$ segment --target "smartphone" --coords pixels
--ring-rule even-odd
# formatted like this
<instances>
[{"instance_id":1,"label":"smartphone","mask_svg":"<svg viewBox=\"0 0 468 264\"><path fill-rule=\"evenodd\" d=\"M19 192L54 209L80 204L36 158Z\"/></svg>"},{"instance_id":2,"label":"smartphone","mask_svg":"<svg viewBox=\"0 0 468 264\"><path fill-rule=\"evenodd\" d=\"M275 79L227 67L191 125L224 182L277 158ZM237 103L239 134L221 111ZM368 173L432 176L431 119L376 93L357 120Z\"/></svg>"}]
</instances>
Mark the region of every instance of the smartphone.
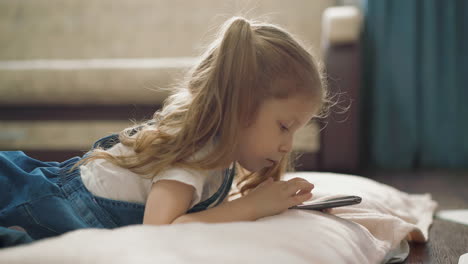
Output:
<instances>
[{"instance_id":1,"label":"smartphone","mask_svg":"<svg viewBox=\"0 0 468 264\"><path fill-rule=\"evenodd\" d=\"M314 201L304 202L303 204L291 207L288 209L297 209L316 210L320 210L337 207L351 205L360 203L362 199L358 196L340 196L342 197L337 197L321 201Z\"/></svg>"}]
</instances>

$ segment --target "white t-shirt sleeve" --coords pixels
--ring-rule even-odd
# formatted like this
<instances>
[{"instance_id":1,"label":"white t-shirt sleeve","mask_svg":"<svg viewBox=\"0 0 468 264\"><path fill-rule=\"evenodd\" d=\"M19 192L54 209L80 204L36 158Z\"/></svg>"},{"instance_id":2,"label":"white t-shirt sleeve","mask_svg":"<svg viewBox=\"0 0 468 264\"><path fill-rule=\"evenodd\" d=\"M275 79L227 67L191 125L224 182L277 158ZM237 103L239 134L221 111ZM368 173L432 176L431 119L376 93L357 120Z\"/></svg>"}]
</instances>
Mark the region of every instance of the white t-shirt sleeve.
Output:
<instances>
[{"instance_id":1,"label":"white t-shirt sleeve","mask_svg":"<svg viewBox=\"0 0 468 264\"><path fill-rule=\"evenodd\" d=\"M207 175L201 172L193 170L180 168L171 168L162 172L152 179L152 183L156 183L157 181L164 180L173 180L177 181L193 186L195 189L193 196L192 201L190 208L199 202L200 202L204 185Z\"/></svg>"}]
</instances>

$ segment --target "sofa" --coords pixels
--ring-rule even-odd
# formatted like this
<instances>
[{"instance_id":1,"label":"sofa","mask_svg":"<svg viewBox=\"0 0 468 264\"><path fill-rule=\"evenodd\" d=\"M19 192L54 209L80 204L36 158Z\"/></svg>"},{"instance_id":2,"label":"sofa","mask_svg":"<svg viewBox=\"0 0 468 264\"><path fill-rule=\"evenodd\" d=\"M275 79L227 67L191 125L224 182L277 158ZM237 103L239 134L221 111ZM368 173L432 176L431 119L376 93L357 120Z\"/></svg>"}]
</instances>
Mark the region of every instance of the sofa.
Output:
<instances>
[{"instance_id":1,"label":"sofa","mask_svg":"<svg viewBox=\"0 0 468 264\"><path fill-rule=\"evenodd\" d=\"M209 0L183 3L184 9L178 1L141 1L136 4L126 0L86 1L57 1L38 0L34 1L0 1L1 18L0 37L3 46L0 52L0 150L21 150L38 159L59 161L86 152L94 141L105 135L117 132L135 123L149 119L156 110L160 108L171 87L196 60L219 23L245 8L232 1L228 2ZM299 154L296 170L354 171L358 169L359 163L358 139L359 43L360 14L355 7L334 7L335 1L328 0L312 1L297 1L289 5L279 1L259 1L251 17L262 18L262 14L276 12L268 19L283 26L297 35L324 61L328 76L334 80L329 83L330 91L344 93L346 99L334 107L326 120L320 120L300 131L293 147L295 152ZM335 110L347 105L352 102L343 122Z\"/></svg>"}]
</instances>

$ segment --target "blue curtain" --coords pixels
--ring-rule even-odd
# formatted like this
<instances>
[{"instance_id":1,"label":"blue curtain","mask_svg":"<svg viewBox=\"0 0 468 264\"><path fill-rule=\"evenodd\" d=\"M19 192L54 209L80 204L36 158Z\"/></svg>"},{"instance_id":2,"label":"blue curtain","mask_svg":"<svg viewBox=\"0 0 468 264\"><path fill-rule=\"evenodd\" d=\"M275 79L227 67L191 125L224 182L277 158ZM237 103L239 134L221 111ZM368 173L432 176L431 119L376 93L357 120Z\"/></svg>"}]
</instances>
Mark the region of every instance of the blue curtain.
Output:
<instances>
[{"instance_id":1,"label":"blue curtain","mask_svg":"<svg viewBox=\"0 0 468 264\"><path fill-rule=\"evenodd\" d=\"M361 113L364 136L362 140L364 152L363 165L367 167L394 169L423 168L468 168L468 1L462 0L370 0L364 3L363 63L364 83Z\"/></svg>"}]
</instances>

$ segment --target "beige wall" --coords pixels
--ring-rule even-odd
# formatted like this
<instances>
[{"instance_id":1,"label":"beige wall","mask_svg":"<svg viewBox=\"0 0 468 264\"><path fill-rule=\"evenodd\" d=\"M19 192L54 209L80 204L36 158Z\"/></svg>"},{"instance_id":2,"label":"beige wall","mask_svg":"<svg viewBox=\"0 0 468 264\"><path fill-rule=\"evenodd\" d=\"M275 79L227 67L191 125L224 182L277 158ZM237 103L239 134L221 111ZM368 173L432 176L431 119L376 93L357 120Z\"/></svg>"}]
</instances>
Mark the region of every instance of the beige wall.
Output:
<instances>
[{"instance_id":1,"label":"beige wall","mask_svg":"<svg viewBox=\"0 0 468 264\"><path fill-rule=\"evenodd\" d=\"M298 36L317 53L320 41L321 15L325 8L334 4L335 0L302 0L286 1L282 0L256 1L230 1L208 0L191 1L173 0L23 0L2 0L0 4L0 60L51 59L123 58L193 56L199 53L203 44L210 40L215 28L227 18L241 12L251 17L258 17L262 15L268 15L270 21L281 25Z\"/></svg>"}]
</instances>

